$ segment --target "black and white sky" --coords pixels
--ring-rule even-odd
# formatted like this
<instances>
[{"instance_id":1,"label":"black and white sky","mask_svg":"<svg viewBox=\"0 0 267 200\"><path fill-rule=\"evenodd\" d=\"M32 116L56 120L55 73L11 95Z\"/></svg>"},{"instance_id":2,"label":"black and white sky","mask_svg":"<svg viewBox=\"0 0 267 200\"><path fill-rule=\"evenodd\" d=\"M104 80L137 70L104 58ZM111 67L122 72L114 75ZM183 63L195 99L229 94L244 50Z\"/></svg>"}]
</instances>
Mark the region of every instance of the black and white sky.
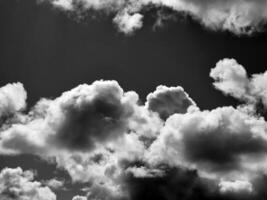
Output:
<instances>
[{"instance_id":1,"label":"black and white sky","mask_svg":"<svg viewBox=\"0 0 267 200\"><path fill-rule=\"evenodd\" d=\"M0 0L0 200L207 200L267 200L267 49L267 0L231 0Z\"/></svg>"}]
</instances>

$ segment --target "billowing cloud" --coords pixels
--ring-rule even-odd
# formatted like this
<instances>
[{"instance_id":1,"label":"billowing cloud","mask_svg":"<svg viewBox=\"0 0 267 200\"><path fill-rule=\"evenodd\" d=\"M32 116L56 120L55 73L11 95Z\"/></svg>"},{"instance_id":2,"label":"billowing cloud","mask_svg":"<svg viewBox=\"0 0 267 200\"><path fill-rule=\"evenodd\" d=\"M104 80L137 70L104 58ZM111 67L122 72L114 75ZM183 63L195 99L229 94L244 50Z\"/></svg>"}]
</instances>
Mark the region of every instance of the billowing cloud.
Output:
<instances>
[{"instance_id":1,"label":"billowing cloud","mask_svg":"<svg viewBox=\"0 0 267 200\"><path fill-rule=\"evenodd\" d=\"M192 105L195 105L194 101L192 100L182 87L174 87L158 86L155 91L147 96L147 100L146 105L148 109L158 113L160 117L164 120L168 119L167 118L175 113L186 113L188 108Z\"/></svg>"},{"instance_id":2,"label":"billowing cloud","mask_svg":"<svg viewBox=\"0 0 267 200\"><path fill-rule=\"evenodd\" d=\"M116 23L120 31L121 31L126 34L130 34L134 32L135 30L140 29L143 25L142 18L144 17L141 14L137 13L132 14L132 15L126 12L120 14L115 17L113 21Z\"/></svg>"},{"instance_id":3,"label":"billowing cloud","mask_svg":"<svg viewBox=\"0 0 267 200\"><path fill-rule=\"evenodd\" d=\"M133 92L124 93L121 87L114 81L100 81L92 83L92 85L81 85L68 92L62 94L62 96L56 99L49 109L47 119L48 126L51 128L54 133L51 137L51 142L55 141L59 145L72 149L92 149L97 143L101 143L109 140L113 138L116 138L128 131L128 122L134 111L134 106L136 105L138 98L137 94Z\"/></svg>"},{"instance_id":4,"label":"billowing cloud","mask_svg":"<svg viewBox=\"0 0 267 200\"><path fill-rule=\"evenodd\" d=\"M23 171L20 167L12 169L13 168L4 168L0 173L0 199L7 200L56 200L56 196L48 187L44 186L39 182L38 181L34 181L34 173L31 171Z\"/></svg>"},{"instance_id":5,"label":"billowing cloud","mask_svg":"<svg viewBox=\"0 0 267 200\"><path fill-rule=\"evenodd\" d=\"M107 0L103 1L95 0L41 0L45 2L48 1L53 5L63 10L72 11L74 12L81 9L84 10L89 10L104 11L108 13L115 13L114 21L123 32L128 33L142 27L142 19L148 9L152 7L157 8L165 7L174 11L172 12L183 13L189 15L194 19L198 21L206 27L213 30L227 30L239 35L242 34L251 34L255 32L261 31L262 27L265 25L267 17L267 11L266 13L267 4L265 0L252 1L248 0L205 0L201 1L195 0Z\"/></svg>"},{"instance_id":6,"label":"billowing cloud","mask_svg":"<svg viewBox=\"0 0 267 200\"><path fill-rule=\"evenodd\" d=\"M15 124L9 129L2 133L2 146L16 150L30 153L31 149L36 152L50 149L43 146L45 145L54 146L58 148L63 148L82 151L93 149L97 144L106 142L117 138L127 132L129 128L128 124L130 118L134 112L135 106L137 106L138 97L136 93L132 92L124 93L121 87L114 81L97 81L90 85L81 85L69 91L64 93L59 97L54 100L41 100L33 109L29 114L29 122L25 124Z\"/></svg>"},{"instance_id":7,"label":"billowing cloud","mask_svg":"<svg viewBox=\"0 0 267 200\"><path fill-rule=\"evenodd\" d=\"M0 88L0 121L2 117L6 117L20 111L26 107L26 102L27 94L22 84L20 83L15 83L11 84L8 84Z\"/></svg>"},{"instance_id":8,"label":"billowing cloud","mask_svg":"<svg viewBox=\"0 0 267 200\"><path fill-rule=\"evenodd\" d=\"M232 107L223 107L210 111L196 111L189 113L172 115L167 121L160 135L154 143L150 147L150 151L147 158L153 163L168 163L172 166L174 165L187 167L193 169L197 169L204 173L210 175L215 171L215 176L225 174L233 177L233 172L240 171L243 177L242 169L247 168L251 168L250 163L253 158L256 163L265 158L267 150L267 135L266 137L267 126L266 122L261 118L257 118Z\"/></svg>"},{"instance_id":9,"label":"billowing cloud","mask_svg":"<svg viewBox=\"0 0 267 200\"><path fill-rule=\"evenodd\" d=\"M242 65L238 64L236 60L232 59L223 59L216 64L215 68L211 69L210 76L216 81L212 84L219 90L222 91L225 95L230 95L242 101L252 104L256 104L261 103L265 107L267 107L267 90L266 86L267 82L267 72L256 74L252 74L251 78L249 78L245 69Z\"/></svg>"},{"instance_id":10,"label":"billowing cloud","mask_svg":"<svg viewBox=\"0 0 267 200\"><path fill-rule=\"evenodd\" d=\"M212 84L219 90L220 90L226 94L229 95L233 96L237 98L241 98L249 99L248 93L249 87L248 89L249 81L247 75L247 73L243 66L237 63L237 61L233 59L223 59L217 63L215 68L211 69L210 76L216 81Z\"/></svg>"},{"instance_id":11,"label":"billowing cloud","mask_svg":"<svg viewBox=\"0 0 267 200\"><path fill-rule=\"evenodd\" d=\"M77 199L106 199L110 200L147 199L244 199L265 199L266 195L262 186L266 185L267 164L267 124L266 120L257 109L259 102L266 108L266 73L249 76L244 68L233 59L225 59L218 62L216 67L212 69L210 75L214 80L215 88L240 100L241 104L236 107L229 106L215 108L211 110L201 110L181 86L172 87L160 86L147 96L147 100L143 105L135 91L124 91L116 81L96 81L91 84L82 84L66 92L54 99L43 98L27 111L20 112L25 106L26 93L22 86L7 85L9 92L18 87L21 94L15 92L18 98L22 98L20 105L11 111L12 115L21 115L15 120L1 122L0 137L0 154L32 154L55 163L58 168L66 170L73 183L86 184L83 190L85 197L77 196L72 198ZM24 172L18 167L17 169L4 169L0 174L14 174L22 185L16 183L21 195L27 200L28 195L37 195L36 199L49 200L55 198L49 188L55 189L64 187L60 179L52 179L41 183L33 180L33 173L28 171ZM12 193L12 198L7 192L11 187L1 183L10 183L0 180L1 195L9 195L2 198L20 199ZM12 105L18 102L10 93L2 98L7 100L5 105ZM44 191L51 195L43 197L38 196ZM27 188L22 187L28 184Z\"/></svg>"}]
</instances>

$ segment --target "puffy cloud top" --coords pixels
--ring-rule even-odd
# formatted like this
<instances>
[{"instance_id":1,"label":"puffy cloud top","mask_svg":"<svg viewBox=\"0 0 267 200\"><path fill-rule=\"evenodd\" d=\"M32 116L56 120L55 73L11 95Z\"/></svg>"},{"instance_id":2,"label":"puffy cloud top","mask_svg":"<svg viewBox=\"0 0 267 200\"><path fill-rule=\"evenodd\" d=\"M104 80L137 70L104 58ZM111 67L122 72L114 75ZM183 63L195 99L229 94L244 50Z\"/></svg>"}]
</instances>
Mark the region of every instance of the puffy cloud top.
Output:
<instances>
[{"instance_id":1,"label":"puffy cloud top","mask_svg":"<svg viewBox=\"0 0 267 200\"><path fill-rule=\"evenodd\" d=\"M205 26L213 30L227 30L239 35L242 34L251 34L255 32L261 31L262 26L266 23L267 15L266 9L267 7L267 2L264 0L251 1L251 0L176 0L107 0L103 1L95 0L42 0L51 2L55 6L68 11L76 11L80 9L89 10L91 9L96 10L103 10L107 12L112 12L116 15L113 21L117 24L120 30L126 33L129 33L142 27L142 16L149 7L164 7L172 9L175 12L188 14Z\"/></svg>"},{"instance_id":2,"label":"puffy cloud top","mask_svg":"<svg viewBox=\"0 0 267 200\"><path fill-rule=\"evenodd\" d=\"M193 169L197 169L207 174L213 172L220 174L224 173L232 175L232 172L241 170L248 167L251 162L250 159L259 157L263 158L267 151L267 136L266 138L267 125L265 121L249 115L232 107L223 107L210 111L199 111L183 114L175 114L168 119L161 133L155 142L150 146L150 150L147 156L153 163L169 163L170 165L183 166Z\"/></svg>"},{"instance_id":3,"label":"puffy cloud top","mask_svg":"<svg viewBox=\"0 0 267 200\"><path fill-rule=\"evenodd\" d=\"M25 108L26 106L26 102L27 94L22 84L20 83L15 83L11 84L8 84L0 88L0 118L3 117L13 114Z\"/></svg>"},{"instance_id":4,"label":"puffy cloud top","mask_svg":"<svg viewBox=\"0 0 267 200\"><path fill-rule=\"evenodd\" d=\"M56 200L56 196L48 187L42 186L40 182L34 181L34 176L33 172L29 171L23 171L20 167L12 169L13 168L7 168L3 169L0 173L0 198L4 200Z\"/></svg>"},{"instance_id":5,"label":"puffy cloud top","mask_svg":"<svg viewBox=\"0 0 267 200\"><path fill-rule=\"evenodd\" d=\"M245 69L242 65L238 64L236 60L227 58L218 62L215 67L211 69L210 75L215 81L213 84L217 89L228 95L230 95L236 98L246 102L252 104L262 103L264 107L267 107L267 90L266 86L267 82L267 72L256 74L254 74L249 78Z\"/></svg>"},{"instance_id":6,"label":"puffy cloud top","mask_svg":"<svg viewBox=\"0 0 267 200\"><path fill-rule=\"evenodd\" d=\"M90 85L81 85L70 91L64 93L52 103L49 109L49 113L47 117L48 125L55 133L51 138L60 145L73 149L92 149L96 143L101 143L124 134L128 129L128 120L133 115L134 109L138 99L138 96L133 92L124 93L122 89L116 81L98 81Z\"/></svg>"},{"instance_id":7,"label":"puffy cloud top","mask_svg":"<svg viewBox=\"0 0 267 200\"><path fill-rule=\"evenodd\" d=\"M170 116L175 113L186 113L189 106L194 105L195 105L194 101L192 100L182 87L174 87L158 86L155 91L147 96L147 100L146 105L148 109L158 113L160 117L164 120L165 120Z\"/></svg>"},{"instance_id":8,"label":"puffy cloud top","mask_svg":"<svg viewBox=\"0 0 267 200\"><path fill-rule=\"evenodd\" d=\"M2 108L9 110L10 117L20 115L21 117L11 121L1 120L1 125L9 124L4 129L0 129L0 154L33 154L45 159L53 160L59 168L65 169L69 174L73 182L87 183L86 195L73 197L73 199L125 199L142 199L147 195L148 199L154 199L153 195L143 189L155 190L157 198L167 199L171 196L175 199L231 199L266 199L265 191L267 168L267 125L266 120L257 109L257 105L261 104L266 108L267 97L266 72L249 76L244 68L233 59L223 59L211 70L210 75L214 80L215 88L240 100L241 104L236 107L220 107L210 110L201 110L189 96L180 86L174 87L158 86L156 90L148 95L146 103L141 103L137 94L133 91L125 92L116 81L96 81L91 84L83 84L65 92L56 99L42 99L27 112L20 112L25 106L26 93L21 84L7 85L0 89L0 97L5 100ZM30 171L23 171L19 168L13 169L6 168L0 174L0 199L19 199L54 200L55 196L49 188L34 180L34 174ZM63 183L55 179L43 181L43 184L55 189L63 188Z\"/></svg>"},{"instance_id":9,"label":"puffy cloud top","mask_svg":"<svg viewBox=\"0 0 267 200\"><path fill-rule=\"evenodd\" d=\"M210 74L210 75L215 81L213 84L216 88L227 94L231 95L237 98L247 98L247 91L249 90L248 86L249 82L246 70L233 59L223 59L217 63L215 68L211 69Z\"/></svg>"}]
</instances>

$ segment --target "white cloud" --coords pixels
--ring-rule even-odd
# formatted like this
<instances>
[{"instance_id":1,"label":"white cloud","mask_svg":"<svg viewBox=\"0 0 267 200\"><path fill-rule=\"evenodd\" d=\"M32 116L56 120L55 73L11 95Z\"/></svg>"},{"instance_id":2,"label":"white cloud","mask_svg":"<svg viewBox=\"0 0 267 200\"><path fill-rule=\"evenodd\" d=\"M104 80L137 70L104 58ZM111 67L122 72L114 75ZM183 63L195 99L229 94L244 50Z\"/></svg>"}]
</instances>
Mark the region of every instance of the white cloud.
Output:
<instances>
[{"instance_id":1,"label":"white cloud","mask_svg":"<svg viewBox=\"0 0 267 200\"><path fill-rule=\"evenodd\" d=\"M216 67L211 70L210 76L215 79L214 86L225 94L233 96L245 102L237 107L219 107L212 110L200 110L182 87L173 87L159 86L155 92L148 94L146 104L141 104L137 93L124 91L116 81L97 81L89 85L87 84L80 85L71 90L65 92L56 99L42 99L26 113L19 112L25 107L26 93L21 85L17 87L21 93L18 97L22 99L18 107L12 111L14 115L21 114L23 119L9 122L6 128L0 130L0 154L31 154L55 161L57 167L64 169L68 172L73 182L90 183L90 187L86 189L89 199L127 199L128 192L126 181L129 176L137 179L141 177L145 179L164 176L165 168L194 169L203 177L214 179L221 191L240 191L249 185L234 180L246 180L254 186L253 180L261 173L267 173L267 123L254 108L259 100L266 106L266 73L252 75L250 79L245 69L233 59L225 59L217 63ZM42 183L55 189L63 186L61 181L53 179ZM48 188L30 178L26 178L28 182L32 182L40 188ZM2 99L8 99L6 105L15 100L9 93ZM14 86L10 85L7 87L9 92L14 90ZM17 169L17 174L25 174L21 169Z\"/></svg>"},{"instance_id":2,"label":"white cloud","mask_svg":"<svg viewBox=\"0 0 267 200\"><path fill-rule=\"evenodd\" d=\"M158 138L151 145L146 158L154 165L162 164L166 163L171 166L182 166L187 168L196 169L201 173L210 177L233 177L251 177L252 173L256 173L259 167L265 168L267 147L267 123L261 118L257 118L232 107L224 107L209 111L199 111L183 114L174 114L168 119ZM253 159L257 166L251 165Z\"/></svg>"},{"instance_id":3,"label":"white cloud","mask_svg":"<svg viewBox=\"0 0 267 200\"><path fill-rule=\"evenodd\" d=\"M265 107L267 107L267 71L263 72L265 73L257 74L253 74L251 80L251 92L256 98L261 99L262 102Z\"/></svg>"},{"instance_id":4,"label":"white cloud","mask_svg":"<svg viewBox=\"0 0 267 200\"><path fill-rule=\"evenodd\" d=\"M242 65L238 64L236 60L232 59L223 59L217 63L215 67L211 69L210 75L215 81L213 84L217 89L228 95L230 95L236 98L246 102L250 104L254 104L261 103L267 108L267 72L256 74L252 74L251 78L249 78L245 69Z\"/></svg>"},{"instance_id":5,"label":"white cloud","mask_svg":"<svg viewBox=\"0 0 267 200\"><path fill-rule=\"evenodd\" d=\"M245 71L244 67L237 63L236 60L232 59L223 59L216 64L215 68L212 68L210 72L210 76L216 81L212 84L219 90L220 90L226 94L231 95L237 98L244 98L249 99L249 95L247 94L249 89L248 87L249 83L246 70Z\"/></svg>"},{"instance_id":6,"label":"white cloud","mask_svg":"<svg viewBox=\"0 0 267 200\"><path fill-rule=\"evenodd\" d=\"M253 187L251 183L247 181L240 180L230 181L224 181L222 180L219 184L219 189L221 193L252 193L253 191Z\"/></svg>"},{"instance_id":7,"label":"white cloud","mask_svg":"<svg viewBox=\"0 0 267 200\"><path fill-rule=\"evenodd\" d=\"M0 199L7 200L56 200L56 196L48 187L44 186L39 182L33 180L34 176L33 172L29 171L23 171L20 167L12 169L13 168L4 168L0 173Z\"/></svg>"},{"instance_id":8,"label":"white cloud","mask_svg":"<svg viewBox=\"0 0 267 200\"><path fill-rule=\"evenodd\" d=\"M130 14L128 12L124 12L119 14L112 20L116 23L120 31L126 34L130 34L134 32L135 30L140 29L143 25L142 18L143 20L143 15L142 15L138 13Z\"/></svg>"},{"instance_id":9,"label":"white cloud","mask_svg":"<svg viewBox=\"0 0 267 200\"><path fill-rule=\"evenodd\" d=\"M6 116L13 114L19 111L20 111L26 107L26 102L27 94L22 84L20 83L14 83L12 84L8 84L0 88L0 118Z\"/></svg>"},{"instance_id":10,"label":"white cloud","mask_svg":"<svg viewBox=\"0 0 267 200\"><path fill-rule=\"evenodd\" d=\"M196 20L197 20L206 27L215 30L225 30L230 31L236 34L251 34L258 31L261 31L262 25L266 23L267 19L267 2L264 0L251 1L251 0L204 0L201 1L197 0L107 0L103 1L99 0L41 0L50 2L55 6L67 11L81 9L86 9L103 10L107 12L112 12L116 14L114 21L123 32L129 33L129 31L133 31L142 27L142 14L146 8L153 6L154 7L166 7L171 9L175 12L184 13L190 15Z\"/></svg>"},{"instance_id":11,"label":"white cloud","mask_svg":"<svg viewBox=\"0 0 267 200\"><path fill-rule=\"evenodd\" d=\"M23 124L14 124L7 130L2 133L1 147L8 149L30 153L34 153L41 152L46 153L54 149L68 149L80 151L92 150L97 146L122 136L128 131L130 118L133 116L135 108L137 105L138 97L136 93L132 92L124 92L116 81L97 81L90 85L81 85L69 91L64 93L59 97L54 100L46 100L42 99L33 109L29 114L27 123Z\"/></svg>"}]
</instances>

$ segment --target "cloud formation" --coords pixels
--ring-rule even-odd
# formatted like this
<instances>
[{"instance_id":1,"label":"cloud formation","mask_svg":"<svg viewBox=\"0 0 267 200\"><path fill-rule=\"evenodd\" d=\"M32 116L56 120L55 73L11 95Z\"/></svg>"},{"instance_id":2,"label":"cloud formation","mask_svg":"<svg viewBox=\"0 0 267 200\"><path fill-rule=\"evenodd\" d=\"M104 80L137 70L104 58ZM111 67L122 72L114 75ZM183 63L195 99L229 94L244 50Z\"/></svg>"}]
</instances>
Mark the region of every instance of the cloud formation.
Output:
<instances>
[{"instance_id":1,"label":"cloud formation","mask_svg":"<svg viewBox=\"0 0 267 200\"><path fill-rule=\"evenodd\" d=\"M4 86L3 99L8 99L5 107L13 114L9 117L17 120L1 121L0 138L0 155L25 154L32 154L55 163L57 167L67 171L73 183L88 184L83 190L87 195L73 197L73 199L112 199L116 200L141 199L229 199L265 199L267 195L264 189L267 178L267 121L258 110L258 104L262 104L266 109L266 72L249 76L244 68L233 59L223 59L211 70L210 75L214 80L214 87L226 94L240 100L241 104L236 107L229 106L221 107L210 110L201 110L181 86L172 87L162 86L157 87L155 91L149 94L144 104L140 101L137 93L133 91L124 91L116 81L96 81L91 84L82 84L66 92L54 99L43 98L27 111L21 111L26 105L26 93L21 84ZM18 186L21 195L40 195L44 190L51 194L48 200L55 198L48 187L55 189L63 187L63 183L54 179L41 183L34 181L32 172L24 172L18 167L17 169L4 169L0 174L10 174L25 184ZM1 195L8 195L6 191L8 187L1 183L9 183L3 176L0 182ZM15 92L22 100L14 101L13 95L15 89L21 92ZM13 103L22 102L14 109ZM28 194L29 189L35 191ZM22 187L28 184L27 189Z\"/></svg>"},{"instance_id":2,"label":"cloud formation","mask_svg":"<svg viewBox=\"0 0 267 200\"><path fill-rule=\"evenodd\" d=\"M15 124L9 129L2 133L3 140L1 140L2 146L24 152L28 152L33 151L47 153L48 148L43 145L59 148L73 150L84 151L94 149L96 145L115 139L129 130L129 120L133 113L138 100L137 94L133 92L124 93L122 89L116 81L97 81L90 85L81 85L69 91L64 93L59 97L54 100L49 100L41 99L27 117L29 121L24 124Z\"/></svg>"},{"instance_id":3,"label":"cloud formation","mask_svg":"<svg viewBox=\"0 0 267 200\"><path fill-rule=\"evenodd\" d=\"M39 182L38 181L34 181L34 173L31 171L23 171L20 167L12 169L13 168L4 168L0 173L0 198L4 200L56 200L56 196L48 187L44 186Z\"/></svg>"},{"instance_id":4,"label":"cloud formation","mask_svg":"<svg viewBox=\"0 0 267 200\"><path fill-rule=\"evenodd\" d=\"M114 81L98 81L90 85L81 85L68 92L62 94L62 96L56 99L50 107L48 112L50 114L46 120L48 121L48 125L55 134L51 138L51 142L55 141L57 143L68 148L81 150L84 149L90 149L94 148L95 144L104 142L118 137L128 130L128 119L133 115L134 107L138 100L138 96L134 92L124 93L121 87Z\"/></svg>"},{"instance_id":5,"label":"cloud formation","mask_svg":"<svg viewBox=\"0 0 267 200\"><path fill-rule=\"evenodd\" d=\"M266 24L267 14L266 10L267 6L267 2L264 0L253 1L247 0L205 0L201 1L193 0L107 0L103 1L95 0L43 0L41 1L49 2L53 5L63 10L69 11L88 10L102 11L115 14L114 20L113 20L120 30L126 34L131 33L135 30L141 28L143 23L142 20L146 13L151 7L156 8L169 8L175 13L180 13L188 15L210 29L215 30L226 30L238 35L246 34L250 34L261 31L263 26ZM159 17L165 17L159 15Z\"/></svg>"},{"instance_id":6,"label":"cloud formation","mask_svg":"<svg viewBox=\"0 0 267 200\"><path fill-rule=\"evenodd\" d=\"M183 166L190 169L196 169L205 176L210 177L214 176L222 178L223 177L227 178L232 177L238 178L245 177L250 178L250 174L249 170L254 170L255 174L260 165L264 166L267 148L267 136L266 138L267 124L262 118L257 118L232 107L223 107L210 111L199 111L183 114L175 114L168 119L161 133L155 142L151 145L147 157L152 163L156 164L167 163L171 166ZM257 162L257 166L251 166L252 161Z\"/></svg>"},{"instance_id":7,"label":"cloud formation","mask_svg":"<svg viewBox=\"0 0 267 200\"><path fill-rule=\"evenodd\" d=\"M253 191L252 184L250 182L244 181L240 181L236 180L238 181L221 181L219 184L220 192L223 193L251 193Z\"/></svg>"},{"instance_id":8,"label":"cloud formation","mask_svg":"<svg viewBox=\"0 0 267 200\"><path fill-rule=\"evenodd\" d=\"M267 107L267 90L266 86L267 82L267 72L257 74L253 74L249 78L245 69L242 65L238 64L235 59L229 59L227 58L220 61L216 64L215 68L211 69L210 76L216 81L212 84L216 87L215 88L223 92L224 94L232 96L236 98L249 104L256 104L261 103L265 107Z\"/></svg>"},{"instance_id":9,"label":"cloud formation","mask_svg":"<svg viewBox=\"0 0 267 200\"><path fill-rule=\"evenodd\" d=\"M146 105L148 109L158 113L160 117L164 120L168 119L167 118L175 113L186 113L188 108L192 105L196 105L194 102L184 90L182 87L174 87L158 86L155 91L147 96L147 100Z\"/></svg>"},{"instance_id":10,"label":"cloud formation","mask_svg":"<svg viewBox=\"0 0 267 200\"><path fill-rule=\"evenodd\" d=\"M18 112L19 111L23 110L26 106L26 102L27 94L22 84L20 83L14 83L12 84L8 84L0 88L0 121L1 119L2 118L7 117Z\"/></svg>"}]
</instances>

